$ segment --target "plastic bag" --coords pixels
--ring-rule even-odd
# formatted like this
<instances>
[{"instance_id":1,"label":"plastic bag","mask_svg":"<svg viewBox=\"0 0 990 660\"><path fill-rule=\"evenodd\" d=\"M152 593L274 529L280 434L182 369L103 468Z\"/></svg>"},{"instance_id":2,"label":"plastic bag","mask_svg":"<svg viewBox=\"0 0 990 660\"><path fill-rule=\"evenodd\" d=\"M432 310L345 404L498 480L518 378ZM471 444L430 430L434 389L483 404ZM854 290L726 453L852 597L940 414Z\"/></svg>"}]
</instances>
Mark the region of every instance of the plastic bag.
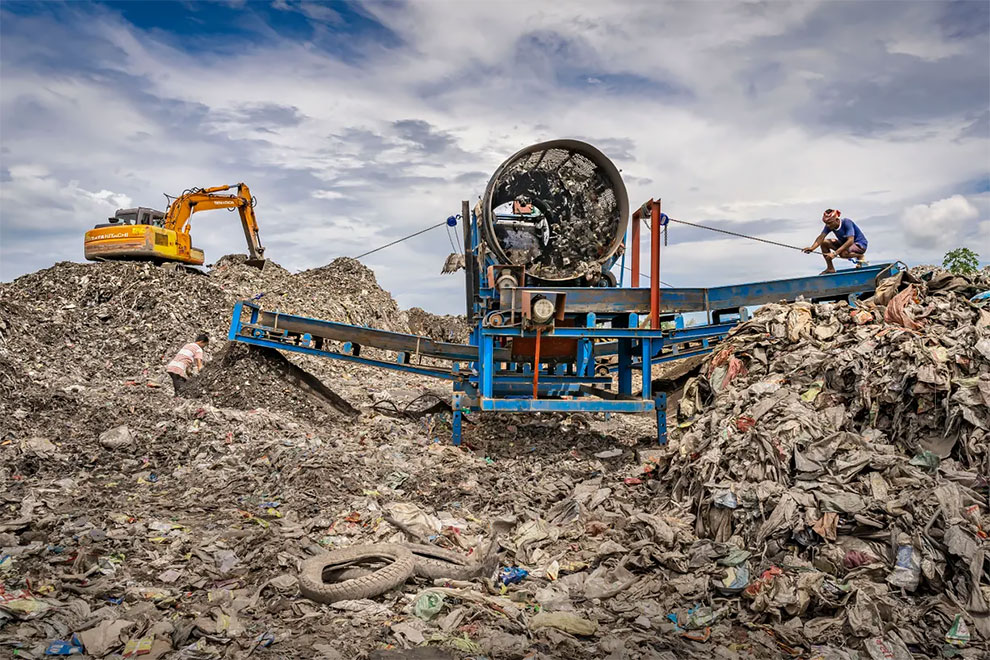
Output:
<instances>
[{"instance_id":1,"label":"plastic bag","mask_svg":"<svg viewBox=\"0 0 990 660\"><path fill-rule=\"evenodd\" d=\"M413 611L414 615L424 621L428 621L434 618L442 609L445 598L443 594L432 591L427 591L420 594L415 601L413 607Z\"/></svg>"},{"instance_id":2,"label":"plastic bag","mask_svg":"<svg viewBox=\"0 0 990 660\"><path fill-rule=\"evenodd\" d=\"M914 591L919 585L921 570L918 552L912 545L904 544L898 546L896 562L894 568L887 578L887 582L895 586L900 587L908 591Z\"/></svg>"}]
</instances>

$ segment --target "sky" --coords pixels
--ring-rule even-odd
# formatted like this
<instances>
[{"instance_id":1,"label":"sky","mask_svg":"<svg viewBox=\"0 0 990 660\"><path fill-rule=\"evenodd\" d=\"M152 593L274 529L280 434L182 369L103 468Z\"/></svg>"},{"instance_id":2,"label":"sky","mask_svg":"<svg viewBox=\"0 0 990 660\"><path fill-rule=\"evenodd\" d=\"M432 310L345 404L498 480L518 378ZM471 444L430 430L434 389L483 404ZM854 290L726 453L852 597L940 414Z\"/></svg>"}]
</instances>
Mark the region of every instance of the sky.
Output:
<instances>
[{"instance_id":1,"label":"sky","mask_svg":"<svg viewBox=\"0 0 990 660\"><path fill-rule=\"evenodd\" d=\"M947 250L968 246L990 263L990 2L543 2L289 2L4 2L0 6L0 280L7 281L62 260L82 261L83 233L124 206L166 207L164 193L245 181L259 201L256 208L267 256L294 272L358 254L458 214L462 198L475 202L501 161L528 144L555 138L583 139L600 148L621 169L633 209L654 196L671 217L803 246L815 241L824 208L838 208L866 232L871 262L940 263ZM661 279L676 286L704 286L815 274L824 266L820 256L674 224L662 252ZM439 275L452 243L442 228L364 258L401 305L445 313L463 313L463 275ZM193 239L210 261L246 248L237 218L215 210L193 216Z\"/></svg>"}]
</instances>

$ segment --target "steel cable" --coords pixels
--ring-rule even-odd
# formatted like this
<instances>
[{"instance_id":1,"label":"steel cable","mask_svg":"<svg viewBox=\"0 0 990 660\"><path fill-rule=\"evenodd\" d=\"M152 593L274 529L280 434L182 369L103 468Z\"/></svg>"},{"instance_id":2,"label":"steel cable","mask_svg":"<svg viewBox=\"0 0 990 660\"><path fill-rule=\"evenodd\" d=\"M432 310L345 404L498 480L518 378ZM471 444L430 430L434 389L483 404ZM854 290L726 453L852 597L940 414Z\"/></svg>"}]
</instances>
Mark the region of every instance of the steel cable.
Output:
<instances>
[{"instance_id":1,"label":"steel cable","mask_svg":"<svg viewBox=\"0 0 990 660\"><path fill-rule=\"evenodd\" d=\"M768 239L751 236L737 232L698 224L668 217L669 222L676 223L724 234L756 241L764 243L792 249L804 252L803 248L775 241ZM650 226L645 219L643 221L649 231Z\"/></svg>"},{"instance_id":2,"label":"steel cable","mask_svg":"<svg viewBox=\"0 0 990 660\"><path fill-rule=\"evenodd\" d=\"M668 286L666 287L674 288L672 284L667 283L662 280L659 280L661 285ZM644 279L651 280L650 276L644 273L640 272L640 276L646 278ZM627 270L631 272L635 272L628 266L622 266Z\"/></svg>"},{"instance_id":3,"label":"steel cable","mask_svg":"<svg viewBox=\"0 0 990 660\"><path fill-rule=\"evenodd\" d=\"M381 246L369 251L356 256L354 259L359 259L366 256L386 248L417 236L435 228L446 225L446 220L414 233Z\"/></svg>"}]
</instances>

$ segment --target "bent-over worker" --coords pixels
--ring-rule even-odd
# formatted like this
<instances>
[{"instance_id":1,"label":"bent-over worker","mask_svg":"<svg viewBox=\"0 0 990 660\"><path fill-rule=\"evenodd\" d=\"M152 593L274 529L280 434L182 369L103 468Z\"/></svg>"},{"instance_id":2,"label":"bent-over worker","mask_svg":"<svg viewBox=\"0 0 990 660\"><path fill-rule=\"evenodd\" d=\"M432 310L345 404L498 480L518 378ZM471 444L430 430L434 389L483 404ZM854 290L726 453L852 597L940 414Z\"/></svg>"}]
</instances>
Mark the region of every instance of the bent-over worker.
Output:
<instances>
[{"instance_id":1,"label":"bent-over worker","mask_svg":"<svg viewBox=\"0 0 990 660\"><path fill-rule=\"evenodd\" d=\"M199 333L194 342L184 345L166 367L166 371L172 379L175 395L179 396L181 389L188 383L189 371L194 364L197 370L203 369L204 349L210 340L206 333Z\"/></svg>"},{"instance_id":2,"label":"bent-over worker","mask_svg":"<svg viewBox=\"0 0 990 660\"><path fill-rule=\"evenodd\" d=\"M857 259L857 267L861 267L866 264L864 256L868 246L868 242L865 236L858 226L850 219L841 217L841 210L827 209L824 213L822 219L825 227L812 246L803 249L804 253L809 253L820 247L827 266L822 274L835 272L833 261L834 257ZM835 239L826 238L830 232L836 235Z\"/></svg>"}]
</instances>

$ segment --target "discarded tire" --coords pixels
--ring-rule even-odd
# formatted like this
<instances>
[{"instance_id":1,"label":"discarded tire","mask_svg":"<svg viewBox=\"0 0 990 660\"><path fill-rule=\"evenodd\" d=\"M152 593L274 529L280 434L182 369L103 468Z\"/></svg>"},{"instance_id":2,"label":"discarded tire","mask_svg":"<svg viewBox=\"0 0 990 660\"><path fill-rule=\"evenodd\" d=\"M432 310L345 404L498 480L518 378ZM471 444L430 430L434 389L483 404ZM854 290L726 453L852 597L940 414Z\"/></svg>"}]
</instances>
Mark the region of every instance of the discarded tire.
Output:
<instances>
[{"instance_id":1,"label":"discarded tire","mask_svg":"<svg viewBox=\"0 0 990 660\"><path fill-rule=\"evenodd\" d=\"M312 600L323 603L374 597L397 587L406 581L414 572L414 558L410 550L400 545L386 544L347 547L303 562L299 578L299 587L302 595ZM385 561L385 565L366 574L356 577L355 564Z\"/></svg>"},{"instance_id":2,"label":"discarded tire","mask_svg":"<svg viewBox=\"0 0 990 660\"><path fill-rule=\"evenodd\" d=\"M479 575L483 572L484 568L483 564L474 562L460 554L434 546L418 544L406 544L405 546L413 555L415 567L414 571L416 576L433 579L442 578L458 580L470 579Z\"/></svg>"}]
</instances>

